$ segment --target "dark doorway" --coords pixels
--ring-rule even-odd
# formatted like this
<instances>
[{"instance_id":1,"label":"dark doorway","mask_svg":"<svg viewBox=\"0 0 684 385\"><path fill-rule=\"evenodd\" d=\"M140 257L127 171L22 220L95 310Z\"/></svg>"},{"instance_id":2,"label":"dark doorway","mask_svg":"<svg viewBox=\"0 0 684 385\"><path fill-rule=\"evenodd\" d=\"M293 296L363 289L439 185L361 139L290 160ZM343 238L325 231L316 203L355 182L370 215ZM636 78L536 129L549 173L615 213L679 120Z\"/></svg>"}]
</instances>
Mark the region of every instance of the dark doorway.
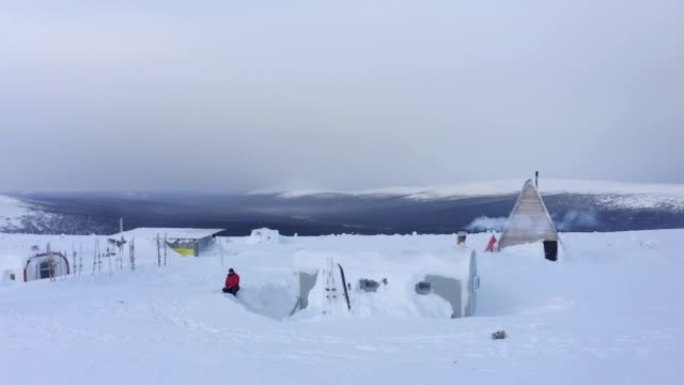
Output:
<instances>
[{"instance_id":1,"label":"dark doorway","mask_svg":"<svg viewBox=\"0 0 684 385\"><path fill-rule=\"evenodd\" d=\"M40 279L46 279L51 277L52 276L52 272L51 265L49 261L44 261L46 262L41 262L39 265Z\"/></svg>"},{"instance_id":2,"label":"dark doorway","mask_svg":"<svg viewBox=\"0 0 684 385\"><path fill-rule=\"evenodd\" d=\"M548 260L553 261L557 261L558 249L558 241L545 241L543 242L544 246L545 258Z\"/></svg>"}]
</instances>

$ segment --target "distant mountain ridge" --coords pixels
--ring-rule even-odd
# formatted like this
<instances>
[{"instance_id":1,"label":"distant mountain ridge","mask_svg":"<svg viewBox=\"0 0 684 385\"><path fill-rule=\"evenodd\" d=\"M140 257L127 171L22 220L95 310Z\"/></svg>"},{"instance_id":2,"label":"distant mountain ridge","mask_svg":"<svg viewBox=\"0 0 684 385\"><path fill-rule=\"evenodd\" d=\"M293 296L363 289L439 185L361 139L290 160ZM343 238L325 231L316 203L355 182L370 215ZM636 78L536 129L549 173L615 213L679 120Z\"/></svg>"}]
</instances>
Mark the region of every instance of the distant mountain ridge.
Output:
<instances>
[{"instance_id":1,"label":"distant mountain ridge","mask_svg":"<svg viewBox=\"0 0 684 385\"><path fill-rule=\"evenodd\" d=\"M509 179L496 181L435 186L403 186L361 190L354 190L296 189L290 190L277 188L257 190L248 193L254 195L272 195L288 199L309 197L332 198L342 196L371 197L398 197L416 200L439 200L458 199L466 197L493 196L516 194L520 191L524 182L519 179ZM542 195L570 194L593 195L599 197L604 203L620 207L644 208L655 207L673 207L684 208L684 184L648 184L562 179L542 179L540 183L539 190Z\"/></svg>"},{"instance_id":2,"label":"distant mountain ridge","mask_svg":"<svg viewBox=\"0 0 684 385\"><path fill-rule=\"evenodd\" d=\"M452 233L460 230L481 231L499 228L512 208L524 180L511 180L486 183L425 188L421 187L390 188L347 192L318 190L263 190L242 194L182 193L29 193L0 198L0 232L11 232L47 234L112 234L118 231L119 218L123 216L126 229L138 227L181 227L226 229L223 235L247 235L253 228L266 227L278 229L284 234L315 235L338 233L380 234L433 233ZM542 179L540 183L540 191L556 225L561 231L609 231L684 228L684 185L632 184Z\"/></svg>"}]
</instances>

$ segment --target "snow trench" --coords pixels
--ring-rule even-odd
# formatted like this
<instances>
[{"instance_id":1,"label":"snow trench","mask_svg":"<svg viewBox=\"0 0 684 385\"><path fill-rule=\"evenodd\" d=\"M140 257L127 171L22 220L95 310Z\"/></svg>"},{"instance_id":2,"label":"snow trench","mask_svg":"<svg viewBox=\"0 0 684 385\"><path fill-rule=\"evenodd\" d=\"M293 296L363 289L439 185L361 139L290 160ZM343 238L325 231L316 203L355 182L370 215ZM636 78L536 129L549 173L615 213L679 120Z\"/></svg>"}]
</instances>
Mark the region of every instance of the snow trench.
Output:
<instances>
[{"instance_id":1,"label":"snow trench","mask_svg":"<svg viewBox=\"0 0 684 385\"><path fill-rule=\"evenodd\" d=\"M291 284L280 282L279 283L267 284L259 286L251 286L242 288L237 296L237 302L241 304L246 309L256 314L261 315L276 320L284 320L289 316L296 301L296 296Z\"/></svg>"}]
</instances>

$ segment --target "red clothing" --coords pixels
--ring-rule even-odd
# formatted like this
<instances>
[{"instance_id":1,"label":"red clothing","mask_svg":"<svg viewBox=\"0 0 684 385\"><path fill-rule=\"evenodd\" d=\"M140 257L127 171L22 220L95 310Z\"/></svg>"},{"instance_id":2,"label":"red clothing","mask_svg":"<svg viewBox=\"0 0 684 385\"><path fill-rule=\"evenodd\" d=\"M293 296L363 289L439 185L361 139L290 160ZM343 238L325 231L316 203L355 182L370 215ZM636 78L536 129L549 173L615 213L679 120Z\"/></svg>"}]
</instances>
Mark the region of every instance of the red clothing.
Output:
<instances>
[{"instance_id":1,"label":"red clothing","mask_svg":"<svg viewBox=\"0 0 684 385\"><path fill-rule=\"evenodd\" d=\"M488 252L493 252L496 250L494 250L497 240L495 236L493 234L489 241L485 251Z\"/></svg>"},{"instance_id":2,"label":"red clothing","mask_svg":"<svg viewBox=\"0 0 684 385\"><path fill-rule=\"evenodd\" d=\"M225 287L230 288L235 287L239 287L239 283L240 279L239 275L235 273L229 273L226 278L225 285Z\"/></svg>"}]
</instances>

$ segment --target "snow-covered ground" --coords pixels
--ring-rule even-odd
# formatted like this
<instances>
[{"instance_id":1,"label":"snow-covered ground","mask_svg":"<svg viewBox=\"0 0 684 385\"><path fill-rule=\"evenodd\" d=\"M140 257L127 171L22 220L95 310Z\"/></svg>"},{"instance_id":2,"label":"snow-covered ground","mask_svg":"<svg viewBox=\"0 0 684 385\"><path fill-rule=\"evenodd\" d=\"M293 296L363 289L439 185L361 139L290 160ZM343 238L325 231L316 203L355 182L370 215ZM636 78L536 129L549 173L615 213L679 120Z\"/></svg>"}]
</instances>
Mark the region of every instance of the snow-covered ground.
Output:
<instances>
[{"instance_id":1,"label":"snow-covered ground","mask_svg":"<svg viewBox=\"0 0 684 385\"><path fill-rule=\"evenodd\" d=\"M563 179L545 179L540 180L540 193L547 195L564 193L594 195L598 197L599 201L609 206L627 208L641 208L666 207L684 208L684 184L652 184ZM492 196L512 194L517 194L522 187L524 180L518 179L505 180L426 187L416 186L390 187L385 188L351 191L316 189L265 189L252 192L252 194L273 194L285 198L297 198L313 196L331 196L342 195L388 197L399 196L416 200L453 199L476 196Z\"/></svg>"},{"instance_id":2,"label":"snow-covered ground","mask_svg":"<svg viewBox=\"0 0 684 385\"><path fill-rule=\"evenodd\" d=\"M84 269L80 277L28 283L7 283L0 285L0 377L2 384L145 384L152 383L175 384L347 384L351 383L426 384L480 383L563 384L681 384L680 362L684 354L684 304L682 300L684 257L680 251L684 229L646 232L563 234L564 259L556 264L542 259L540 249L524 245L498 254L479 254L480 287L476 317L456 319L396 311L373 316L286 317L294 303L293 257L300 253L377 254L389 258L397 254L397 270L412 268L398 261L426 250L454 248L455 236L373 236L281 237L278 243L256 244L243 237L223 239L223 253L217 248L207 257L191 258L169 255L168 266L157 268L156 248L142 240L136 240L138 267L134 272L105 267L92 276L93 237L57 237L10 235L0 236L0 269L3 256L23 254L33 245L51 244L52 249L84 249ZM236 300L219 292L229 265L242 274L242 290ZM467 244L480 251L485 248L488 234L470 235ZM489 336L498 329L507 331L508 339L495 341ZM396 298L400 310L403 298Z\"/></svg>"}]
</instances>

